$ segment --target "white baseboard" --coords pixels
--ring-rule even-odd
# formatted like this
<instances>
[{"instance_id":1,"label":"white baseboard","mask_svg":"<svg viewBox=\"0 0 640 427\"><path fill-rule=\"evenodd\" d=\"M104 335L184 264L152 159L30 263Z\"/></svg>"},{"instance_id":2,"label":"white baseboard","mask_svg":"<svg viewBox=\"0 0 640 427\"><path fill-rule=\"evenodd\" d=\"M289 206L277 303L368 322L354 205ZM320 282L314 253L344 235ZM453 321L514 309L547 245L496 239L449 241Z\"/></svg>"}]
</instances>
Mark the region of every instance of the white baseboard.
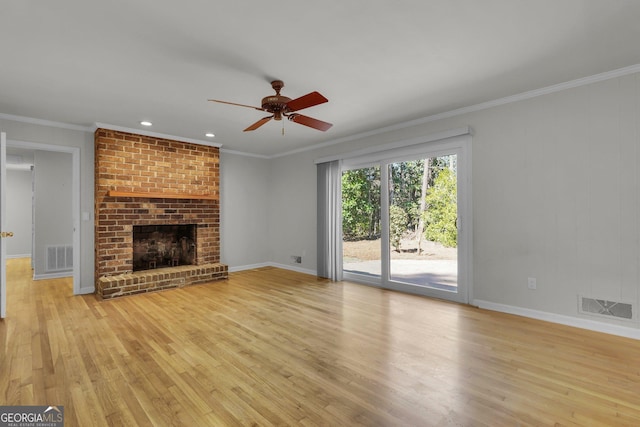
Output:
<instances>
[{"instance_id":1,"label":"white baseboard","mask_svg":"<svg viewBox=\"0 0 640 427\"><path fill-rule=\"evenodd\" d=\"M472 303L480 308L495 311L522 316L564 325L630 338L635 339L640 339L640 329L601 322L595 320L585 319L524 308L496 303L482 300L474 300Z\"/></svg>"},{"instance_id":2,"label":"white baseboard","mask_svg":"<svg viewBox=\"0 0 640 427\"><path fill-rule=\"evenodd\" d=\"M95 293L95 289L94 287L88 288L90 287L81 287L77 295L82 295L91 294Z\"/></svg>"},{"instance_id":3,"label":"white baseboard","mask_svg":"<svg viewBox=\"0 0 640 427\"><path fill-rule=\"evenodd\" d=\"M317 275L317 271L294 266L292 265L283 264L275 263L270 263L270 266L282 269L294 271L301 273L312 275Z\"/></svg>"},{"instance_id":4,"label":"white baseboard","mask_svg":"<svg viewBox=\"0 0 640 427\"><path fill-rule=\"evenodd\" d=\"M236 272L255 269L271 266L269 263L258 263L260 264L255 264L240 266L230 267L228 268L228 272L233 273L231 272Z\"/></svg>"},{"instance_id":5,"label":"white baseboard","mask_svg":"<svg viewBox=\"0 0 640 427\"><path fill-rule=\"evenodd\" d=\"M314 270L306 269L299 267L289 265L285 264L274 263L266 262L268 263L263 263L241 266L229 267L229 273L268 267L272 267L304 273L304 274L317 275L317 272Z\"/></svg>"},{"instance_id":6,"label":"white baseboard","mask_svg":"<svg viewBox=\"0 0 640 427\"><path fill-rule=\"evenodd\" d=\"M6 258L9 259L27 258L31 258L31 254L19 254L17 255L6 255Z\"/></svg>"},{"instance_id":7,"label":"white baseboard","mask_svg":"<svg viewBox=\"0 0 640 427\"><path fill-rule=\"evenodd\" d=\"M38 274L34 274L33 279L34 280L43 280L59 278L73 277L73 271L65 271L61 272L52 273Z\"/></svg>"}]
</instances>

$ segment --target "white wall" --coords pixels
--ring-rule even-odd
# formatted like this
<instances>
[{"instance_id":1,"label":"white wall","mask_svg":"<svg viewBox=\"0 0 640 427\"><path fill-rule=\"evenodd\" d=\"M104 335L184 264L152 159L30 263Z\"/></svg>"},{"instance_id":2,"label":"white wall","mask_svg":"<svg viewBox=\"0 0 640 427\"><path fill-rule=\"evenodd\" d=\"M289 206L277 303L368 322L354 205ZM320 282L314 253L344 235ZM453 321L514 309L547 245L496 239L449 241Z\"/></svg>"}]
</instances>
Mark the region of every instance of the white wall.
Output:
<instances>
[{"instance_id":1,"label":"white wall","mask_svg":"<svg viewBox=\"0 0 640 427\"><path fill-rule=\"evenodd\" d=\"M89 219L80 223L80 279L79 288L81 293L92 293L94 289L94 225L93 221L94 199L94 150L93 133L77 129L71 129L0 119L0 130L6 133L8 142L20 144L20 140L26 142L79 148L81 164L80 169L80 211L89 213Z\"/></svg>"},{"instance_id":2,"label":"white wall","mask_svg":"<svg viewBox=\"0 0 640 427\"><path fill-rule=\"evenodd\" d=\"M37 150L34 155L35 185L35 235L33 252L34 268L34 277L40 277L54 272L47 269L47 250L49 246L73 246L72 178L72 154Z\"/></svg>"},{"instance_id":3,"label":"white wall","mask_svg":"<svg viewBox=\"0 0 640 427\"><path fill-rule=\"evenodd\" d=\"M29 170L7 170L6 200L7 204L6 208L7 222L10 231L14 232L14 237L6 240L7 254L7 258L31 257L32 251L32 172Z\"/></svg>"},{"instance_id":4,"label":"white wall","mask_svg":"<svg viewBox=\"0 0 640 427\"><path fill-rule=\"evenodd\" d=\"M227 264L231 271L264 265L269 259L269 242L268 238L269 220L269 201L271 192L269 163L267 159L236 155L222 150L220 164L221 174L221 262Z\"/></svg>"},{"instance_id":5,"label":"white wall","mask_svg":"<svg viewBox=\"0 0 640 427\"><path fill-rule=\"evenodd\" d=\"M638 310L640 303L640 74L634 74L398 130L316 150L274 159L271 166L272 187L270 233L272 262L285 263L292 250L315 248L315 170L314 159L376 145L435 133L468 125L474 131L472 147L474 236L473 291L476 302L517 312L540 315L549 314L568 323L574 318L640 329L638 319L631 321L596 318L578 313L578 295L632 302ZM527 277L537 277L537 291L527 289ZM315 253L305 260L309 269L316 270Z\"/></svg>"},{"instance_id":6,"label":"white wall","mask_svg":"<svg viewBox=\"0 0 640 427\"><path fill-rule=\"evenodd\" d=\"M269 232L270 262L293 269L302 269L314 274L317 270L317 251L316 238L317 212L316 187L317 179L314 152L307 152L297 155L278 158L272 160L270 203L271 218ZM302 256L302 264L294 264L291 255Z\"/></svg>"}]
</instances>

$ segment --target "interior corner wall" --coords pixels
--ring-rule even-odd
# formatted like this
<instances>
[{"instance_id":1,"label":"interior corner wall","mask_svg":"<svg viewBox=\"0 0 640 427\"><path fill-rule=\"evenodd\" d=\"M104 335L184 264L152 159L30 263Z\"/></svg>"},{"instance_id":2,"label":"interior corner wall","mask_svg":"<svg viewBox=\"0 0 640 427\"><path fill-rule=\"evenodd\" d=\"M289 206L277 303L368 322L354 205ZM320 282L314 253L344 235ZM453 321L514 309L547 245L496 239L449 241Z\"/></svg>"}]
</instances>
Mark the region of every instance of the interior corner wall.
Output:
<instances>
[{"instance_id":1,"label":"interior corner wall","mask_svg":"<svg viewBox=\"0 0 640 427\"><path fill-rule=\"evenodd\" d=\"M270 259L273 264L316 274L317 269L317 196L317 174L314 159L318 156L313 152L305 152L294 155L272 159L271 170L271 186L269 203L270 209L269 237ZM294 263L292 256L300 256L302 262L298 264Z\"/></svg>"},{"instance_id":2,"label":"interior corner wall","mask_svg":"<svg viewBox=\"0 0 640 427\"><path fill-rule=\"evenodd\" d=\"M223 149L220 154L220 184L221 210L220 214L221 234L221 262L229 266L229 271L235 271L264 265L269 259L269 249L270 242L268 238L269 222L269 201L272 194L270 183L270 160L266 159L234 154L227 152Z\"/></svg>"},{"instance_id":3,"label":"interior corner wall","mask_svg":"<svg viewBox=\"0 0 640 427\"><path fill-rule=\"evenodd\" d=\"M7 170L6 200L7 204L6 210L7 222L10 226L10 230L15 234L11 239L7 239L7 258L32 257L32 170Z\"/></svg>"},{"instance_id":4,"label":"interior corner wall","mask_svg":"<svg viewBox=\"0 0 640 427\"><path fill-rule=\"evenodd\" d=\"M77 147L80 151L80 211L86 214L80 221L80 282L78 287L80 293L91 293L95 291L94 270L94 226L93 222L94 188L94 137L93 132L77 129L70 129L16 121L4 119L0 119L0 130L6 133L8 142L18 144L22 141L32 143L63 146L68 147Z\"/></svg>"},{"instance_id":5,"label":"interior corner wall","mask_svg":"<svg viewBox=\"0 0 640 427\"><path fill-rule=\"evenodd\" d=\"M272 248L271 261L285 264L293 251L314 249L316 244L315 191L315 159L346 153L367 147L415 138L469 125L473 132L472 148L473 264L472 286L475 300L513 309L517 312L545 313L564 319L572 319L639 330L640 288L640 108L640 74L633 74L397 130L315 150L272 159L269 238ZM585 315L578 311L578 295L633 303L637 311L632 321ZM527 289L527 277L537 278L537 290ZM305 266L315 271L316 267L315 255L307 258Z\"/></svg>"}]
</instances>

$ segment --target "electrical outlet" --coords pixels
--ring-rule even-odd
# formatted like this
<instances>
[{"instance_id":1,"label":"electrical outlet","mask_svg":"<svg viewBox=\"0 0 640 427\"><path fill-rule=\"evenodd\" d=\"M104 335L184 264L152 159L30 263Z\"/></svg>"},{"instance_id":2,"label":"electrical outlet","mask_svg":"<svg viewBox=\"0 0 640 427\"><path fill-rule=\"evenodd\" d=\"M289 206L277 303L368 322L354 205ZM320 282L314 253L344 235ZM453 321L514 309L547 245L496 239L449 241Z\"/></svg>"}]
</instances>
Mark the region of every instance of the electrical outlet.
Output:
<instances>
[{"instance_id":1,"label":"electrical outlet","mask_svg":"<svg viewBox=\"0 0 640 427\"><path fill-rule=\"evenodd\" d=\"M530 277L529 276L527 284L528 288L529 289L533 290L537 289L537 285L536 278Z\"/></svg>"},{"instance_id":2,"label":"electrical outlet","mask_svg":"<svg viewBox=\"0 0 640 427\"><path fill-rule=\"evenodd\" d=\"M300 256L292 255L291 258L292 262L297 264L301 264L302 260L302 257Z\"/></svg>"}]
</instances>

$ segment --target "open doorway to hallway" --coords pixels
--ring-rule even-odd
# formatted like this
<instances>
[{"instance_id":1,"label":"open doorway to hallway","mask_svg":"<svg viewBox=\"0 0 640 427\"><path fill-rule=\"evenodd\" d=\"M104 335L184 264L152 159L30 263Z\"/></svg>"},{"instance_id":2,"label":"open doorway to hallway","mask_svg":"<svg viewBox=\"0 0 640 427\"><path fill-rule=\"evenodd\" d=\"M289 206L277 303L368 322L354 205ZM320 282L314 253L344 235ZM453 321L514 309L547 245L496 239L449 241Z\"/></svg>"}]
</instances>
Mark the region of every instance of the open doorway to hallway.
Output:
<instances>
[{"instance_id":1,"label":"open doorway to hallway","mask_svg":"<svg viewBox=\"0 0 640 427\"><path fill-rule=\"evenodd\" d=\"M72 153L22 148L14 144L7 147L6 183L7 221L13 232L13 238L7 240L6 254L9 259L22 258L30 258L33 278L37 280L61 277L73 277L74 270L73 259L74 246L73 197L73 160Z\"/></svg>"}]
</instances>

